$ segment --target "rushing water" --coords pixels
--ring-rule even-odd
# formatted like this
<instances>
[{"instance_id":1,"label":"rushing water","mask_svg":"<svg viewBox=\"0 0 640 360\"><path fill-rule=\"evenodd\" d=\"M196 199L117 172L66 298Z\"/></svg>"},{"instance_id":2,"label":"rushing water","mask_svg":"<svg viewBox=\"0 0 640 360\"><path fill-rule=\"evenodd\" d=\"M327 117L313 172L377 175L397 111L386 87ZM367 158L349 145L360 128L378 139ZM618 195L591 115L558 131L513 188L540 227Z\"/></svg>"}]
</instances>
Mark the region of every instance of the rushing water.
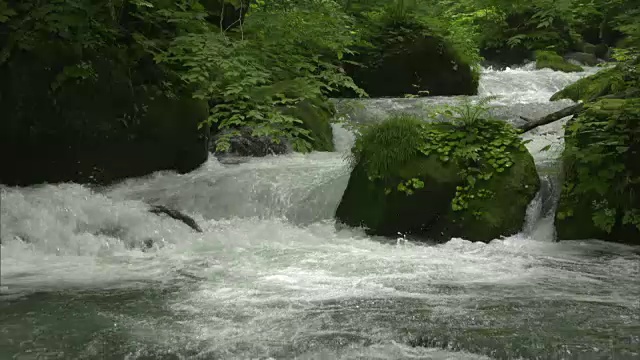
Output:
<instances>
[{"instance_id":1,"label":"rushing water","mask_svg":"<svg viewBox=\"0 0 640 360\"><path fill-rule=\"evenodd\" d=\"M640 251L636 248L595 241L553 242L552 208L557 192L554 171L561 146L562 124L552 124L525 135L543 177L543 189L531 205L523 233L486 244L456 239L440 245L415 244L405 239L370 238L358 229L336 228L332 218L350 174L345 158L354 136L336 125L334 129L338 150L334 153L293 154L261 159L243 159L239 165L224 165L213 159L191 174L159 173L104 189L91 189L75 184L2 189L0 320L0 359L493 359L640 359ZM516 123L521 115L534 118L563 106L546 101L552 93L584 75L525 69L500 71L486 70L481 82L481 95L503 95L494 102L497 114ZM352 116L353 121L370 121L378 115L395 111L420 111L431 104L455 101L447 98L366 100ZM147 213L147 203L168 205L193 215L205 232L196 234L181 222ZM154 248L143 250L141 244L152 239Z\"/></svg>"}]
</instances>

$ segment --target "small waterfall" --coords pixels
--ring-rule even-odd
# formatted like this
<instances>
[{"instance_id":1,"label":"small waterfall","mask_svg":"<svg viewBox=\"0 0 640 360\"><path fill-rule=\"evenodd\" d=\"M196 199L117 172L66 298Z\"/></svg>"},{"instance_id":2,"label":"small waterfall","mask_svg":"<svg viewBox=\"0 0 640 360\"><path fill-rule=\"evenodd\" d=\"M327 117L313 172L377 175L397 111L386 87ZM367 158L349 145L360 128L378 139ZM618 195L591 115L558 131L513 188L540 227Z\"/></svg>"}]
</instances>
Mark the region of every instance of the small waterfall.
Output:
<instances>
[{"instance_id":1,"label":"small waterfall","mask_svg":"<svg viewBox=\"0 0 640 360\"><path fill-rule=\"evenodd\" d=\"M545 241L553 241L555 238L555 228L554 223L556 207L560 196L560 190L561 184L557 176L548 174L540 176L540 189L528 207L526 214L525 222L522 233L524 236L534 240Z\"/></svg>"}]
</instances>

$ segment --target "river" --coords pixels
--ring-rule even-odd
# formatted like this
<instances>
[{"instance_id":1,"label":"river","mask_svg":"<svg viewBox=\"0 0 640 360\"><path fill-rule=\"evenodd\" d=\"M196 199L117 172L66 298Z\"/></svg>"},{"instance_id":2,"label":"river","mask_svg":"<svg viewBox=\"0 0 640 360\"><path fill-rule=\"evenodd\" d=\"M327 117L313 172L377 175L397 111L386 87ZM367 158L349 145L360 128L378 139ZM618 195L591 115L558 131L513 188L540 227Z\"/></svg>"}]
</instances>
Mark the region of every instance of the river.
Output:
<instances>
[{"instance_id":1,"label":"river","mask_svg":"<svg viewBox=\"0 0 640 360\"><path fill-rule=\"evenodd\" d=\"M543 189L530 206L523 233L484 244L455 239L439 245L415 243L399 234L397 239L372 238L359 229L337 227L332 218L349 178L347 156L354 136L339 124L334 126L336 153L292 154L222 163L212 158L199 169L183 176L165 171L105 188L91 188L75 184L43 185L24 188L1 188L0 359L509 359L640 359L640 248L595 241L553 242L553 204L558 191L554 178L562 145L562 122L536 129L525 135L543 178ZM527 68L500 70L485 69L481 78L480 95L500 95L494 102L496 115L516 123L520 115L535 118L570 104L547 102L554 92L596 70L570 74ZM359 100L355 109L342 111L354 122L375 121L394 111L420 112L434 104L454 102L451 98ZM163 204L191 214L205 231L196 233L176 220L149 214L146 203ZM143 242L152 240L154 247L141 251Z\"/></svg>"}]
</instances>

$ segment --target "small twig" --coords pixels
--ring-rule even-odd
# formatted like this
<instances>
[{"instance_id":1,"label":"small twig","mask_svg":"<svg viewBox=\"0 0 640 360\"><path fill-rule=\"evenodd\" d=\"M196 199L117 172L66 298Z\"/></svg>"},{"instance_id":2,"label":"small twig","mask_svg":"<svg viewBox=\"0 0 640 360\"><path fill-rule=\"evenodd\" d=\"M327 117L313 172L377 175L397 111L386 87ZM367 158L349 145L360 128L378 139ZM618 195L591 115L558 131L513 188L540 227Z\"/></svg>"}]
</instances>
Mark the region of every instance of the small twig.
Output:
<instances>
[{"instance_id":1,"label":"small twig","mask_svg":"<svg viewBox=\"0 0 640 360\"><path fill-rule=\"evenodd\" d=\"M241 35L241 40L244 40L243 21L243 14L244 4L243 0L240 0L240 9L239 18Z\"/></svg>"},{"instance_id":2,"label":"small twig","mask_svg":"<svg viewBox=\"0 0 640 360\"><path fill-rule=\"evenodd\" d=\"M225 31L224 28L224 22L223 24L224 16L224 12L225 2L224 0L220 0L221 2L220 20L219 25L222 35Z\"/></svg>"}]
</instances>

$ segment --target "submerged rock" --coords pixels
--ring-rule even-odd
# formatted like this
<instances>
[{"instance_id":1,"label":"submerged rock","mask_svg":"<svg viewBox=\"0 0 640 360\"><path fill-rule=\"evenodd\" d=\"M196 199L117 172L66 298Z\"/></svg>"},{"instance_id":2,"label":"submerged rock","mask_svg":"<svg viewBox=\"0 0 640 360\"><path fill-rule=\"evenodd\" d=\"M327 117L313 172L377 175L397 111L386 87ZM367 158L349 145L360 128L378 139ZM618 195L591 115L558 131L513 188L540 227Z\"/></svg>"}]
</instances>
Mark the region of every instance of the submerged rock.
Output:
<instances>
[{"instance_id":1,"label":"submerged rock","mask_svg":"<svg viewBox=\"0 0 640 360\"><path fill-rule=\"evenodd\" d=\"M337 219L344 224L356 227L363 226L373 235L395 236L399 233L410 234L431 240L448 240L455 236L474 241L489 241L501 236L515 234L522 229L527 207L539 188L539 180L533 159L524 146L511 149L510 164L487 180L473 180L475 190L468 192L467 208L454 210L457 205L454 200L464 187L469 185L469 179L464 175L463 170L487 161L481 151L476 161L467 162L454 160L436 153L428 156L417 149L429 145L429 138L422 138L419 127L423 126L427 129L443 125L414 123L401 119L393 119L380 125L376 135L360 141L376 142L365 146L365 150L360 154L336 214ZM399 156L397 162L389 163L383 177L372 177L369 168L381 156ZM409 187L410 191L397 191ZM446 131L456 132L455 127ZM478 141L492 141L487 138Z\"/></svg>"},{"instance_id":2,"label":"submerged rock","mask_svg":"<svg viewBox=\"0 0 640 360\"><path fill-rule=\"evenodd\" d=\"M385 27L377 28L371 31L372 35L367 39L373 46L358 49L358 55L350 59L362 65L345 64L344 68L358 86L365 90L372 97L401 97L407 94L420 95L473 95L477 93L479 74L472 69L471 64L467 62L442 38L435 35L424 35L430 31L417 24L405 24L401 27L392 24ZM351 97L355 94L340 94L344 97Z\"/></svg>"},{"instance_id":3,"label":"submerged rock","mask_svg":"<svg viewBox=\"0 0 640 360\"><path fill-rule=\"evenodd\" d=\"M563 167L564 171L562 191L556 214L556 227L558 239L563 240L586 239L595 239L634 244L640 244L640 135L640 97L630 99L602 99L587 105L579 116L568 123L565 135L565 150L563 156Z\"/></svg>"},{"instance_id":4,"label":"submerged rock","mask_svg":"<svg viewBox=\"0 0 640 360\"><path fill-rule=\"evenodd\" d=\"M269 155L277 155L289 152L289 148L284 138L274 139L269 136L255 136L252 129L248 127L242 127L244 128L229 130L224 130L212 138L211 150L215 153L215 144L219 137L231 135L230 144L230 148L224 153L216 153L221 156L230 155L242 156L263 157Z\"/></svg>"},{"instance_id":5,"label":"submerged rock","mask_svg":"<svg viewBox=\"0 0 640 360\"><path fill-rule=\"evenodd\" d=\"M564 55L564 59L568 61L572 60L582 65L589 66L595 66L604 61L598 59L595 55L587 53L581 52L573 52Z\"/></svg>"}]
</instances>

